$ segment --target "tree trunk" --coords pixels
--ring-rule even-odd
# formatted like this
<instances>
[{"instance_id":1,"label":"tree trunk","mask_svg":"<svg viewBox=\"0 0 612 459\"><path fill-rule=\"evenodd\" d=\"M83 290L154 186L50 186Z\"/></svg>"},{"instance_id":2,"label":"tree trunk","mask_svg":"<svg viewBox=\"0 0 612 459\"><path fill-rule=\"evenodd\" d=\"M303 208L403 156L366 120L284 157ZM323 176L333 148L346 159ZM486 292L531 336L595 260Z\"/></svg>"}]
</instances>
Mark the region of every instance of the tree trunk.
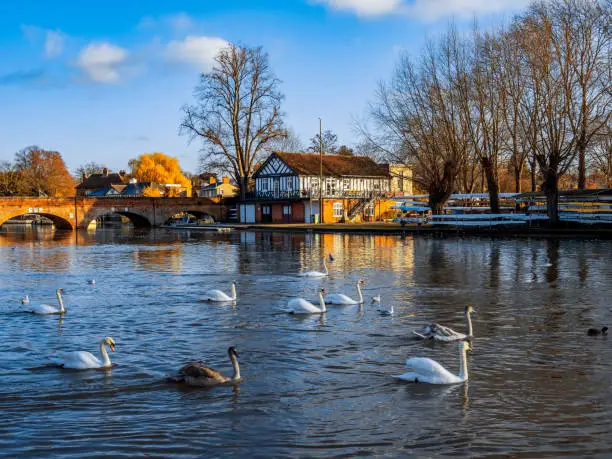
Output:
<instances>
[{"instance_id":1,"label":"tree trunk","mask_svg":"<svg viewBox=\"0 0 612 459\"><path fill-rule=\"evenodd\" d=\"M545 180L543 184L544 192L547 199L547 213L550 225L557 225L559 221L558 200L559 202L558 185L558 175L556 171L552 169L548 169L546 172Z\"/></svg>"},{"instance_id":2,"label":"tree trunk","mask_svg":"<svg viewBox=\"0 0 612 459\"><path fill-rule=\"evenodd\" d=\"M578 189L582 190L586 188L586 143L581 139L578 143L577 147L578 151L578 160L579 158L578 165Z\"/></svg>"},{"instance_id":3,"label":"tree trunk","mask_svg":"<svg viewBox=\"0 0 612 459\"><path fill-rule=\"evenodd\" d=\"M248 178L243 176L239 176L241 177L238 177L239 182L240 196L240 201L245 201L246 199L246 195L248 187Z\"/></svg>"},{"instance_id":4,"label":"tree trunk","mask_svg":"<svg viewBox=\"0 0 612 459\"><path fill-rule=\"evenodd\" d=\"M494 167L490 158L482 158L482 164L486 179L489 196L491 213L496 214L500 212L499 201L499 186L495 174L496 172Z\"/></svg>"},{"instance_id":5,"label":"tree trunk","mask_svg":"<svg viewBox=\"0 0 612 459\"><path fill-rule=\"evenodd\" d=\"M536 168L535 159L532 163L531 161L531 193L536 192Z\"/></svg>"},{"instance_id":6,"label":"tree trunk","mask_svg":"<svg viewBox=\"0 0 612 459\"><path fill-rule=\"evenodd\" d=\"M429 205L432 209L432 213L436 215L442 214L446 203L452 194L454 186L454 180L456 175L455 164L451 161L447 161L444 166L444 170L442 178L439 183L433 183L428 187L429 197Z\"/></svg>"},{"instance_id":7,"label":"tree trunk","mask_svg":"<svg viewBox=\"0 0 612 459\"><path fill-rule=\"evenodd\" d=\"M515 188L515 192L517 193L521 193L522 189L521 180L522 171L523 167L522 165L518 166L515 166L514 170Z\"/></svg>"}]
</instances>

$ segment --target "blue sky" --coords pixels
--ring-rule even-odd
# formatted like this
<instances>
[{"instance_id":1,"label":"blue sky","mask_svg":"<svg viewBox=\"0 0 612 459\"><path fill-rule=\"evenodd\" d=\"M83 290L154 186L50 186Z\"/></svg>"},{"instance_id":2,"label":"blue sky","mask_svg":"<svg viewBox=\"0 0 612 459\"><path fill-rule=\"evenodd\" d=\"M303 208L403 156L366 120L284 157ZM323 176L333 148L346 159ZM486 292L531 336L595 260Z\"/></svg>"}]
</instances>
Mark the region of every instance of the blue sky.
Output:
<instances>
[{"instance_id":1,"label":"blue sky","mask_svg":"<svg viewBox=\"0 0 612 459\"><path fill-rule=\"evenodd\" d=\"M216 51L226 42L265 47L285 97L286 122L305 142L318 131L318 117L323 119L324 127L337 133L342 144L355 144L352 119L362 116L379 80L389 78L400 49L417 54L427 38L439 35L451 20L467 28L475 15L482 22L498 22L525 6L526 0L176 0L107 0L100 2L30 0L26 2L0 1L0 160L10 160L18 149L34 144L60 151L71 170L92 159L115 170L126 168L128 160L145 152L160 151L179 158L185 170L196 172L200 145L178 135L181 107L190 101L200 72L207 70Z\"/></svg>"}]
</instances>

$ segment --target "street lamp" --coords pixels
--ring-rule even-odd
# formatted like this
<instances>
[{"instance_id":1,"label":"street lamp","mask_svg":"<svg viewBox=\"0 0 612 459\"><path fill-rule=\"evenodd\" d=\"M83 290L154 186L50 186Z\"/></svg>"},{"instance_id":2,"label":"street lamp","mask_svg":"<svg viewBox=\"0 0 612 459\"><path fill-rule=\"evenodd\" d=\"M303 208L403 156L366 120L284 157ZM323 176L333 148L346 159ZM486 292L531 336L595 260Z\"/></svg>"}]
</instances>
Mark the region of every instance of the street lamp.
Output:
<instances>
[{"instance_id":1,"label":"street lamp","mask_svg":"<svg viewBox=\"0 0 612 459\"><path fill-rule=\"evenodd\" d=\"M323 154L322 131L322 121L319 117L320 125L320 135L319 139L320 155L320 164L319 187L319 224L323 223L323 182L322 180L323 176L322 172L323 166Z\"/></svg>"}]
</instances>

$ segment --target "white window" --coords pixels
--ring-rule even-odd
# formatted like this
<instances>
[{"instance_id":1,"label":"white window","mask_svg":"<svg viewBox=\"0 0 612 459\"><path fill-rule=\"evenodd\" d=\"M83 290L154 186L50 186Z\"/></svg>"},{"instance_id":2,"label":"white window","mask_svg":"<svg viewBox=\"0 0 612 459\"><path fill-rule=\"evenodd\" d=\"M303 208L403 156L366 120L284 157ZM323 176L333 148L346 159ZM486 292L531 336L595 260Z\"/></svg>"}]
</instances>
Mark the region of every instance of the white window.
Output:
<instances>
[{"instance_id":1,"label":"white window","mask_svg":"<svg viewBox=\"0 0 612 459\"><path fill-rule=\"evenodd\" d=\"M334 218L339 218L343 217L343 204L339 202L335 202L333 206L333 214Z\"/></svg>"},{"instance_id":2,"label":"white window","mask_svg":"<svg viewBox=\"0 0 612 459\"><path fill-rule=\"evenodd\" d=\"M373 203L367 205L364 210L364 213L366 217L374 217L375 215L375 208Z\"/></svg>"},{"instance_id":3,"label":"white window","mask_svg":"<svg viewBox=\"0 0 612 459\"><path fill-rule=\"evenodd\" d=\"M283 215L291 215L292 213L292 207L289 205L285 205L287 206L283 206Z\"/></svg>"},{"instance_id":4,"label":"white window","mask_svg":"<svg viewBox=\"0 0 612 459\"><path fill-rule=\"evenodd\" d=\"M286 180L287 186L287 190L292 190L293 188L293 179L292 177L288 177Z\"/></svg>"},{"instance_id":5,"label":"white window","mask_svg":"<svg viewBox=\"0 0 612 459\"><path fill-rule=\"evenodd\" d=\"M262 191L268 191L268 179L262 179L261 184Z\"/></svg>"}]
</instances>

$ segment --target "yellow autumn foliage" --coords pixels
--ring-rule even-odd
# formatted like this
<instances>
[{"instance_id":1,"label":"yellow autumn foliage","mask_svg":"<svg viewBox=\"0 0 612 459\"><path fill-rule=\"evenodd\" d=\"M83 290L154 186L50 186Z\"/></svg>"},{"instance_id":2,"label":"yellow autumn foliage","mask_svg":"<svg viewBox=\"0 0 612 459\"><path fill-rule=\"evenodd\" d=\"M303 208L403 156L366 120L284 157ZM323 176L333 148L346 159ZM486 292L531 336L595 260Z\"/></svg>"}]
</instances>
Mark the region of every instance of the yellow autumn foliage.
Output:
<instances>
[{"instance_id":1,"label":"yellow autumn foliage","mask_svg":"<svg viewBox=\"0 0 612 459\"><path fill-rule=\"evenodd\" d=\"M140 155L137 159L133 161L133 176L140 182L150 182L163 185L168 184L178 184L189 190L192 182L183 175L177 158L171 157L158 152L148 153ZM176 188L167 188L166 196L177 196L181 191ZM159 191L151 189L145 189L145 195L152 196L159 196Z\"/></svg>"},{"instance_id":2,"label":"yellow autumn foliage","mask_svg":"<svg viewBox=\"0 0 612 459\"><path fill-rule=\"evenodd\" d=\"M142 193L144 197L161 197L160 189L151 187L149 186L144 189Z\"/></svg>"}]
</instances>

